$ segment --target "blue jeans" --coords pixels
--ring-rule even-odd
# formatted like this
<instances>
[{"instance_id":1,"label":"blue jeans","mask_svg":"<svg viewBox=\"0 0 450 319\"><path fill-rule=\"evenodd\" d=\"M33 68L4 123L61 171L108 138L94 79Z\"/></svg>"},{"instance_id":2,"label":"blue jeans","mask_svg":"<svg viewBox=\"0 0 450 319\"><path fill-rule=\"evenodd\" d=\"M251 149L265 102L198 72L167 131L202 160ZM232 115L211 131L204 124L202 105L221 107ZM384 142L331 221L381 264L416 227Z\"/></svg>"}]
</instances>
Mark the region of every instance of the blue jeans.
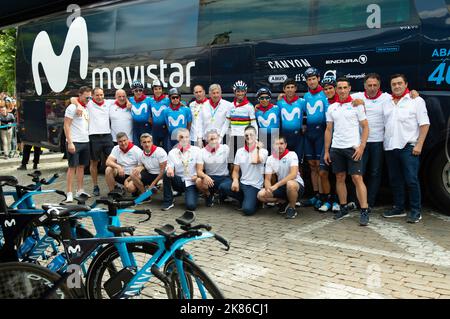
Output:
<instances>
[{"instance_id":1,"label":"blue jeans","mask_svg":"<svg viewBox=\"0 0 450 319\"><path fill-rule=\"evenodd\" d=\"M418 175L420 162L419 156L412 155L413 145L408 144L402 149L397 149L385 152L385 154L388 170L390 183L393 195L394 203L396 209L403 211L405 207L405 184L408 191L411 211L420 212L421 208L421 193L419 179Z\"/></svg>"},{"instance_id":2,"label":"blue jeans","mask_svg":"<svg viewBox=\"0 0 450 319\"><path fill-rule=\"evenodd\" d=\"M258 202L257 197L257 193L260 191L257 188L239 183L239 187L240 191L238 192L234 192L231 190L232 180L228 180L220 184L219 189L220 193L222 197L229 196L236 199L241 203L244 214L249 216L254 214L256 211Z\"/></svg>"},{"instance_id":3,"label":"blue jeans","mask_svg":"<svg viewBox=\"0 0 450 319\"><path fill-rule=\"evenodd\" d=\"M151 134L151 130L150 123L146 122L139 122L133 121L133 136L132 138L133 144L141 148L142 148L140 142L140 137L143 133L147 133Z\"/></svg>"},{"instance_id":4,"label":"blue jeans","mask_svg":"<svg viewBox=\"0 0 450 319\"><path fill-rule=\"evenodd\" d=\"M173 203L173 193L172 188L177 191L185 194L185 201L186 209L191 211L195 211L197 206L198 196L196 185L192 185L187 188L181 177L175 175L173 178L169 178L165 172L163 179L163 206L167 206Z\"/></svg>"},{"instance_id":5,"label":"blue jeans","mask_svg":"<svg viewBox=\"0 0 450 319\"><path fill-rule=\"evenodd\" d=\"M369 207L374 207L376 200L377 195L380 187L382 175L383 159L383 142L367 142L362 159L363 171L364 176L365 174L367 189L367 198Z\"/></svg>"}]
</instances>

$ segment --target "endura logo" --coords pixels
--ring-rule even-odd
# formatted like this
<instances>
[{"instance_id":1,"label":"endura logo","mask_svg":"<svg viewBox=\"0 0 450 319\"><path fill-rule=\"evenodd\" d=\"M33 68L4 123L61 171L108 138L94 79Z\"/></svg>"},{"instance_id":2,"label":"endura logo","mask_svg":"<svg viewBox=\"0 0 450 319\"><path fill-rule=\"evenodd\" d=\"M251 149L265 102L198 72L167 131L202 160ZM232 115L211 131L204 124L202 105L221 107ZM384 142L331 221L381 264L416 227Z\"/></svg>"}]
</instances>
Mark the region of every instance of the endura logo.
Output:
<instances>
[{"instance_id":1,"label":"endura logo","mask_svg":"<svg viewBox=\"0 0 450 319\"><path fill-rule=\"evenodd\" d=\"M37 95L42 95L42 86L39 71L39 66L41 64L50 87L55 92L60 92L64 90L68 81L69 70L73 52L77 46L80 50L80 61L79 72L82 79L86 78L88 71L88 35L86 23L82 17L77 17L70 26L67 34L62 52L59 56L54 52L53 47L47 32L41 31L37 36L34 42L32 52L32 72Z\"/></svg>"}]
</instances>

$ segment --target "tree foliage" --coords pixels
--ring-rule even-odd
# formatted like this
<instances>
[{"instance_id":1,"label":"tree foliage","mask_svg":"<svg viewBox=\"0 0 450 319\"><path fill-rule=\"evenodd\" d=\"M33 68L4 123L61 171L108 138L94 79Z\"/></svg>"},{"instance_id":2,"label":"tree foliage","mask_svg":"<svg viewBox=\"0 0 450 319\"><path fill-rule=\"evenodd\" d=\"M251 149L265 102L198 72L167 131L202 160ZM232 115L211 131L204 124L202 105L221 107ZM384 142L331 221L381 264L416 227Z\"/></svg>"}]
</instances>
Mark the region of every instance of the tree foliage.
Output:
<instances>
[{"instance_id":1,"label":"tree foliage","mask_svg":"<svg viewBox=\"0 0 450 319\"><path fill-rule=\"evenodd\" d=\"M16 28L11 28L0 31L0 91L7 91L11 95L15 94L15 68L16 46Z\"/></svg>"}]
</instances>

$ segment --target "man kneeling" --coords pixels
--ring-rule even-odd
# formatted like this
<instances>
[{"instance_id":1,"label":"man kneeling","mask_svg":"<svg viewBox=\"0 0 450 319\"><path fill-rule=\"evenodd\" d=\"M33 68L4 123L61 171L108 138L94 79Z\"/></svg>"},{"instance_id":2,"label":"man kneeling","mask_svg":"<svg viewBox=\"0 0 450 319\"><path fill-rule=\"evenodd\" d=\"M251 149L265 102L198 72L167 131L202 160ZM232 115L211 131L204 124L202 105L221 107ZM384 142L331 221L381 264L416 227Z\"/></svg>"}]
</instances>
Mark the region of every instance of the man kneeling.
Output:
<instances>
[{"instance_id":1,"label":"man kneeling","mask_svg":"<svg viewBox=\"0 0 450 319\"><path fill-rule=\"evenodd\" d=\"M265 174L264 189L260 190L258 194L258 199L262 202L267 203L271 203L275 202L280 203L280 214L286 213L285 217L291 219L297 217L297 212L295 208L296 202L302 197L304 190L304 183L299 171L299 166L298 157L295 152L289 151L287 148L286 138L280 136L275 140L274 147L272 154L267 160L265 170ZM272 185L273 176L275 173L277 182Z\"/></svg>"},{"instance_id":2,"label":"man kneeling","mask_svg":"<svg viewBox=\"0 0 450 319\"><path fill-rule=\"evenodd\" d=\"M138 166L138 162L142 151L129 140L127 134L123 132L120 132L116 135L118 144L112 149L111 153L108 157L106 163L105 178L110 192L115 189L116 183L124 185L126 190L130 192L133 190L128 186L131 181L129 177L134 168Z\"/></svg>"}]
</instances>

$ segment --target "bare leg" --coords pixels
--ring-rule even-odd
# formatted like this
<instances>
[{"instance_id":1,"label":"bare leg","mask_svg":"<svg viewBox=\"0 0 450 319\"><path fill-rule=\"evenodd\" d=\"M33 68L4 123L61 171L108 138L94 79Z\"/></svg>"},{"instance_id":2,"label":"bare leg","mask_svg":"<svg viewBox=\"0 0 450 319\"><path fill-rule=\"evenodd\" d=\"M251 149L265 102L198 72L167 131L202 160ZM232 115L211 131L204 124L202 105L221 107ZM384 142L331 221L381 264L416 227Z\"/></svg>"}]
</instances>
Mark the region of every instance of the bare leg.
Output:
<instances>
[{"instance_id":1,"label":"bare leg","mask_svg":"<svg viewBox=\"0 0 450 319\"><path fill-rule=\"evenodd\" d=\"M336 191L339 198L339 201L341 205L346 204L347 202L347 190L345 182L346 176L346 172L336 173Z\"/></svg>"},{"instance_id":2,"label":"bare leg","mask_svg":"<svg viewBox=\"0 0 450 319\"><path fill-rule=\"evenodd\" d=\"M67 193L72 192L72 187L73 177L75 173L76 169L75 167L69 167L67 171Z\"/></svg>"},{"instance_id":3,"label":"bare leg","mask_svg":"<svg viewBox=\"0 0 450 319\"><path fill-rule=\"evenodd\" d=\"M98 162L100 161L96 161L92 160L90 162L90 172L92 180L94 186L97 186L98 184Z\"/></svg>"},{"instance_id":4,"label":"bare leg","mask_svg":"<svg viewBox=\"0 0 450 319\"><path fill-rule=\"evenodd\" d=\"M131 182L133 185L133 187L137 188L137 189L140 193L144 193L145 191L145 187L140 178L133 175L130 175ZM134 189L133 193L135 191Z\"/></svg>"},{"instance_id":5,"label":"bare leg","mask_svg":"<svg viewBox=\"0 0 450 319\"><path fill-rule=\"evenodd\" d=\"M105 177L106 181L109 191L113 191L116 182L115 181L115 176L117 175L117 171L114 169L110 167L107 167L105 171Z\"/></svg>"},{"instance_id":6,"label":"bare leg","mask_svg":"<svg viewBox=\"0 0 450 319\"><path fill-rule=\"evenodd\" d=\"M84 171L84 166L79 166L76 168L77 186L77 190L79 190L83 189L83 185Z\"/></svg>"},{"instance_id":7,"label":"bare leg","mask_svg":"<svg viewBox=\"0 0 450 319\"><path fill-rule=\"evenodd\" d=\"M351 176L356 188L357 197L361 208L368 208L367 197L367 189L364 183L363 178L361 175L353 175Z\"/></svg>"},{"instance_id":8,"label":"bare leg","mask_svg":"<svg viewBox=\"0 0 450 319\"><path fill-rule=\"evenodd\" d=\"M296 203L298 200L298 196L299 186L298 182L294 180L291 180L287 182L287 194L289 205L289 207L295 208Z\"/></svg>"}]
</instances>

